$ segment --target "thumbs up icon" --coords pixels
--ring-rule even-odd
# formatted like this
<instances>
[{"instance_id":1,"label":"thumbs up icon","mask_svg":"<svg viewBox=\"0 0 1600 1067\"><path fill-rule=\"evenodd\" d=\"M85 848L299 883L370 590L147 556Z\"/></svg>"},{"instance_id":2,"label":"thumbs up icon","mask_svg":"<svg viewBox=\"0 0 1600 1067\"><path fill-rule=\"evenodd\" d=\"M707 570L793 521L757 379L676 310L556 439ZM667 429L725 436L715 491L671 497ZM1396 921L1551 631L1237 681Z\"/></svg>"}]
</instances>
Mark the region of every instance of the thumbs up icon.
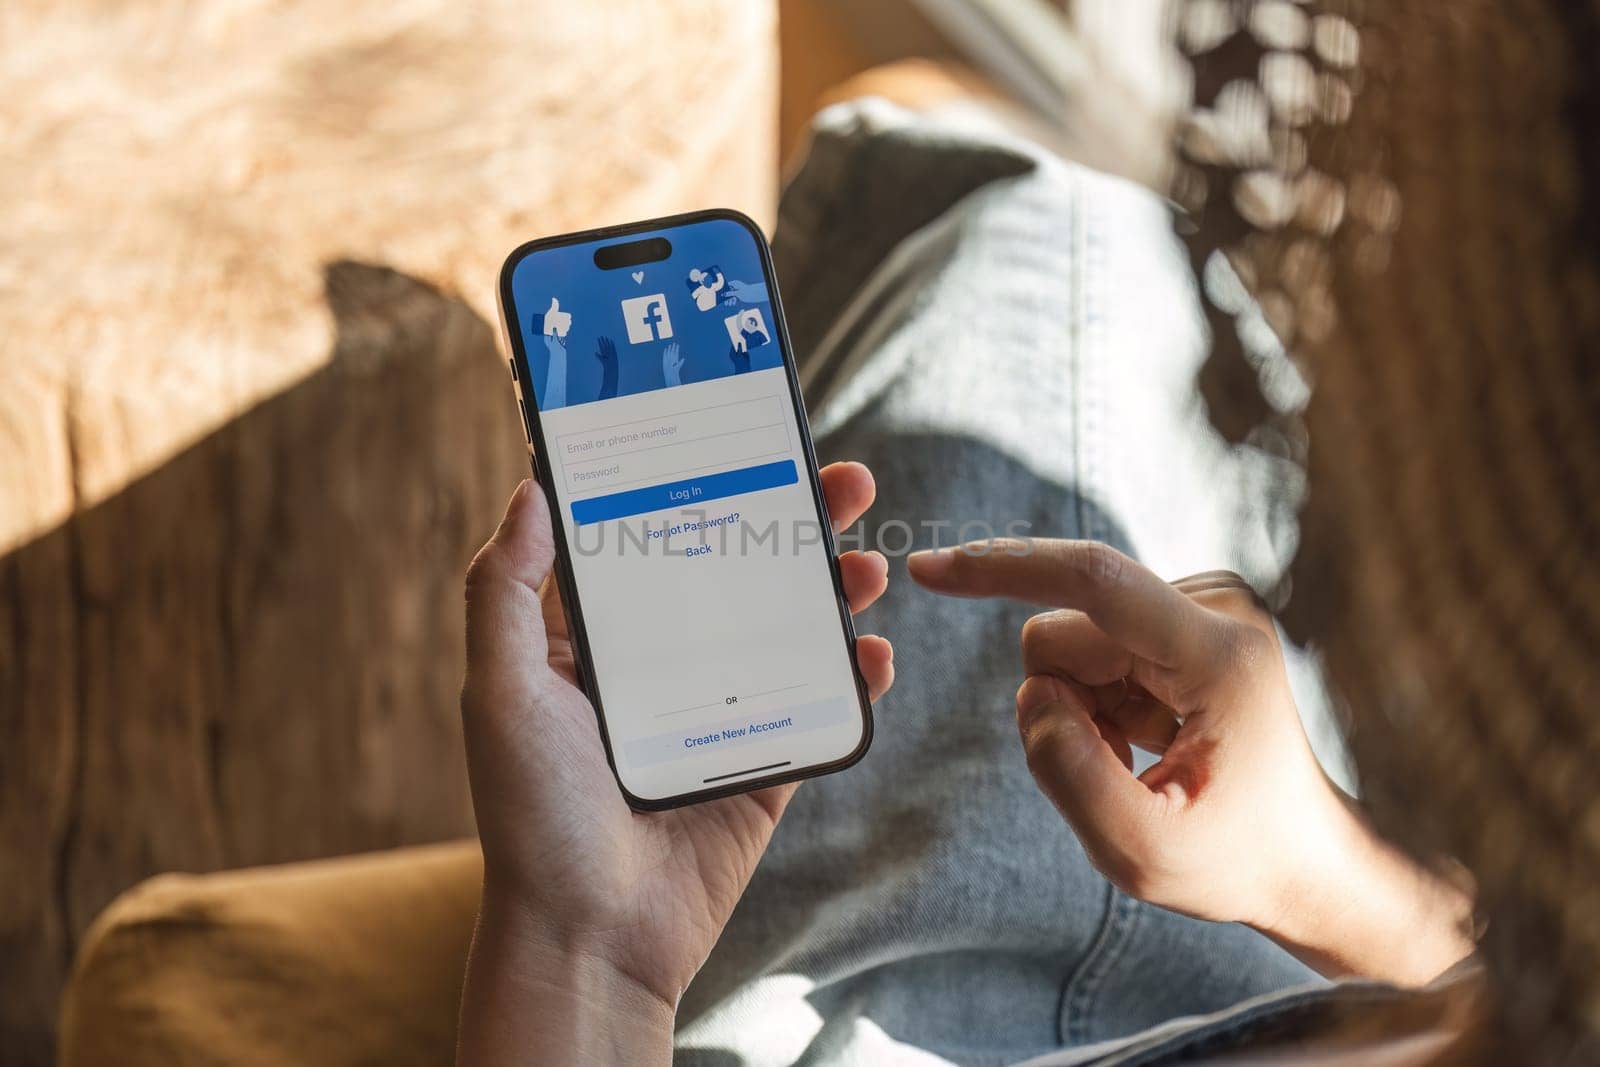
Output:
<instances>
[{"instance_id":1,"label":"thumbs up icon","mask_svg":"<svg viewBox=\"0 0 1600 1067\"><path fill-rule=\"evenodd\" d=\"M552 335L564 340L568 333L573 319L571 313L560 311L558 298L552 297L549 308L542 314L542 334L548 336Z\"/></svg>"}]
</instances>

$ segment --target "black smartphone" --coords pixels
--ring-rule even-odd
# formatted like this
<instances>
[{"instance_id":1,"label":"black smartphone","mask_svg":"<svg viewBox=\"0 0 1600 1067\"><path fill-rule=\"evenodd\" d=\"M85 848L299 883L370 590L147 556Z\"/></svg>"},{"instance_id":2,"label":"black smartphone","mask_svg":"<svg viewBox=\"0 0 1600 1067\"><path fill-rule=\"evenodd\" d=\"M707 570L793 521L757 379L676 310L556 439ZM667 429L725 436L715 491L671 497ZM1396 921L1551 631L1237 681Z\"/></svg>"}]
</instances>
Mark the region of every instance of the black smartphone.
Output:
<instances>
[{"instance_id":1,"label":"black smartphone","mask_svg":"<svg viewBox=\"0 0 1600 1067\"><path fill-rule=\"evenodd\" d=\"M768 247L757 225L737 211L713 210L531 241L508 256L497 287L515 384L535 473L555 518L556 573L578 662L579 682L593 704L611 766L630 807L659 810L844 769L863 757L872 734L871 705L854 657L855 638Z\"/></svg>"}]
</instances>

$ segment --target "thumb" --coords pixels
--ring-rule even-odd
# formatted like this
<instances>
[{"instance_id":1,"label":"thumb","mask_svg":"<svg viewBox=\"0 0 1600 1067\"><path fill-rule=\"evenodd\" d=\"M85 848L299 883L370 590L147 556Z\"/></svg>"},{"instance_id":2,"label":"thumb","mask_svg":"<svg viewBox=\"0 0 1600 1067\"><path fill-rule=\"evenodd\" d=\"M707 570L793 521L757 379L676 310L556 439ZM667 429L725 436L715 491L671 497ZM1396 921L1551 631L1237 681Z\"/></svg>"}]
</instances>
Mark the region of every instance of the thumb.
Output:
<instances>
[{"instance_id":1,"label":"thumb","mask_svg":"<svg viewBox=\"0 0 1600 1067\"><path fill-rule=\"evenodd\" d=\"M524 480L513 494L500 526L470 564L466 578L466 634L467 672L465 690L496 702L516 696L513 690L546 669L548 649L539 591L551 568L554 552L550 517L546 503L533 480Z\"/></svg>"},{"instance_id":2,"label":"thumb","mask_svg":"<svg viewBox=\"0 0 1600 1067\"><path fill-rule=\"evenodd\" d=\"M1114 883L1127 890L1152 852L1158 798L1131 773L1101 735L1093 720L1094 696L1085 686L1050 675L1028 676L1017 694L1017 718L1028 765L1040 789L1051 799L1079 836L1092 862Z\"/></svg>"},{"instance_id":3,"label":"thumb","mask_svg":"<svg viewBox=\"0 0 1600 1067\"><path fill-rule=\"evenodd\" d=\"M555 297L551 297L550 305L546 312L546 315L552 315L559 312L559 300Z\"/></svg>"}]
</instances>

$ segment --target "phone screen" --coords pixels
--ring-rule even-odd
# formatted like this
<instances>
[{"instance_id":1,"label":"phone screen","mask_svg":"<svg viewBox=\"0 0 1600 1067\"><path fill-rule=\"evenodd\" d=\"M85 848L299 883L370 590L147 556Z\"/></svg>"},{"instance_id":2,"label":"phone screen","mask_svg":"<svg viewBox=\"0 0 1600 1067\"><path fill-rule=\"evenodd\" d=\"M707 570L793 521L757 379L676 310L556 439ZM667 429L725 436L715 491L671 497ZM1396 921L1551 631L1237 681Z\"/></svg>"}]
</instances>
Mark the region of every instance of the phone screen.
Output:
<instances>
[{"instance_id":1,"label":"phone screen","mask_svg":"<svg viewBox=\"0 0 1600 1067\"><path fill-rule=\"evenodd\" d=\"M507 260L501 294L531 440L553 509L568 608L587 682L620 784L633 803L659 806L836 768L859 758L870 736L870 709L851 656L852 637L764 241L743 216L719 212L533 243Z\"/></svg>"}]
</instances>

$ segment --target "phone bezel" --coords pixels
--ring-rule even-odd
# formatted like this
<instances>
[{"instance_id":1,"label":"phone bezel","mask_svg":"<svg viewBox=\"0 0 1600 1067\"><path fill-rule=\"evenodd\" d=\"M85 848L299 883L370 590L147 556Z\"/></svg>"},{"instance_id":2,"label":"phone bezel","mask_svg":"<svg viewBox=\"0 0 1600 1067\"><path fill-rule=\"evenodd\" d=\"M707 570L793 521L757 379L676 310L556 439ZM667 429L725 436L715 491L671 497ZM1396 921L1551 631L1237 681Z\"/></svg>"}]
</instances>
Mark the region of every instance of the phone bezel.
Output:
<instances>
[{"instance_id":1,"label":"phone bezel","mask_svg":"<svg viewBox=\"0 0 1600 1067\"><path fill-rule=\"evenodd\" d=\"M502 330L509 350L516 396L524 421L532 468L550 509L556 550L554 570L574 648L579 686L590 700L612 776L631 810L662 811L833 773L857 764L870 747L874 731L871 699L856 656L857 639L839 565L836 538L826 503L769 246L757 223L734 209L716 208L536 239L524 243L512 251L501 268L496 292ZM633 236L714 220L733 221L748 232L757 246L775 324L774 329L795 414L813 500L825 533L828 563L861 713L861 740L854 750L841 759L657 799L639 798L626 787L617 768L591 656L590 647L553 476L546 459L545 439L511 281L517 266L530 255L558 247Z\"/></svg>"}]
</instances>

